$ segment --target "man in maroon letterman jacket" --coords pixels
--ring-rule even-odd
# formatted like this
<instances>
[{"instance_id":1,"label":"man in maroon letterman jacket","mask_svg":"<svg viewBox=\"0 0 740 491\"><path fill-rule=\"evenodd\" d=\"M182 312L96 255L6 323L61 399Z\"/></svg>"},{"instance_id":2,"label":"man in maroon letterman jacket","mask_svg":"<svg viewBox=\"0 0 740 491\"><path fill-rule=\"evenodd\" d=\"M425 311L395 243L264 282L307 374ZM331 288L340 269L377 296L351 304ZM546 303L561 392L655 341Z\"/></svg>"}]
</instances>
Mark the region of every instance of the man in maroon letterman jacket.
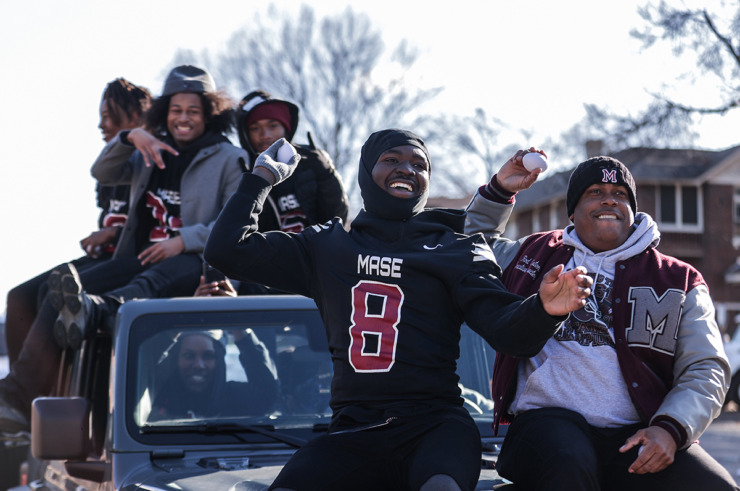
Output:
<instances>
[{"instance_id":1,"label":"man in maroon letterman jacket","mask_svg":"<svg viewBox=\"0 0 740 491\"><path fill-rule=\"evenodd\" d=\"M467 210L466 233L483 232L503 270L503 282L510 291L524 296L536 291L544 274L555 264L565 263L568 270L583 265L595 282L584 308L571 313L558 332L531 359L497 355L492 384L494 402L494 430L503 422L511 422L496 466L500 474L526 490L667 489L739 489L730 474L695 442L721 410L728 387L730 373L708 288L701 274L691 265L657 251L660 234L651 216L637 211L636 188L632 174L620 161L609 157L595 157L581 163L571 174L567 192L567 212L572 224L563 229L534 234L516 241L500 238L515 202L515 194L532 186L540 171L527 171L522 164L522 156L529 151L520 150L476 193Z\"/></svg>"}]
</instances>

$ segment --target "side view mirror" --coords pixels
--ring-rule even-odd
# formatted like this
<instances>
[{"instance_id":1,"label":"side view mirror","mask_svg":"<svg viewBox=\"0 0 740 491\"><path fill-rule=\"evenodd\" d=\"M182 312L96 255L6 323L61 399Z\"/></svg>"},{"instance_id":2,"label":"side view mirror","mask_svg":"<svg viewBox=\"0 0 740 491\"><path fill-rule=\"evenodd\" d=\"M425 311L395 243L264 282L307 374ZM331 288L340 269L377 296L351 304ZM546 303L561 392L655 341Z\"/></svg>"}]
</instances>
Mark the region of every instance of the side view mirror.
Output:
<instances>
[{"instance_id":1,"label":"side view mirror","mask_svg":"<svg viewBox=\"0 0 740 491\"><path fill-rule=\"evenodd\" d=\"M31 433L31 450L34 457L44 460L85 460L89 452L89 402L83 397L41 397L35 399L32 404Z\"/></svg>"}]
</instances>

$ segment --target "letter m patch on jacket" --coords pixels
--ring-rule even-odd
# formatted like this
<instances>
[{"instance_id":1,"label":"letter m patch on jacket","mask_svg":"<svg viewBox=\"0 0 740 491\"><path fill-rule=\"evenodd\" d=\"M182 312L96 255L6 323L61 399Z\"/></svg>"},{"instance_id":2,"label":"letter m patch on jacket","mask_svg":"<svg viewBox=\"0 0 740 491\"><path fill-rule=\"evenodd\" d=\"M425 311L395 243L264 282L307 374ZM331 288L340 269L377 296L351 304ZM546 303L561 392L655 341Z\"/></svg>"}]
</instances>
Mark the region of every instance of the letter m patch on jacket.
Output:
<instances>
[{"instance_id":1,"label":"letter m patch on jacket","mask_svg":"<svg viewBox=\"0 0 740 491\"><path fill-rule=\"evenodd\" d=\"M671 355L675 353L677 335L686 294L683 290L669 289L659 298L653 288L647 287L630 287L627 300L632 304L631 326L626 329L627 344L631 347L643 347Z\"/></svg>"}]
</instances>

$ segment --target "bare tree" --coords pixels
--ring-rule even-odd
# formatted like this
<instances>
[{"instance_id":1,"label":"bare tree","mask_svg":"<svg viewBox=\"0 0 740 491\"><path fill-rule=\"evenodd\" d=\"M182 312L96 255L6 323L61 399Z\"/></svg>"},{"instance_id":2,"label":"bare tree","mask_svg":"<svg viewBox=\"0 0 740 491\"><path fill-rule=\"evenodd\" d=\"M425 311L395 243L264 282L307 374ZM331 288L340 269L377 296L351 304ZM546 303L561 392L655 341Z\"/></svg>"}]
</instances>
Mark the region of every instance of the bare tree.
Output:
<instances>
[{"instance_id":1,"label":"bare tree","mask_svg":"<svg viewBox=\"0 0 740 491\"><path fill-rule=\"evenodd\" d=\"M690 144L697 137L692 127L702 116L723 115L740 106L740 87L737 83L740 67L740 5L737 1L718 4L713 12L707 9L676 8L661 0L658 5L648 4L638 10L645 23L643 27L631 31L632 36L641 41L644 49L648 49L660 41L670 43L675 56L693 58L685 75L679 78L679 84L694 84L698 77L712 82L715 89L710 92L716 95L716 101L683 100L665 94L668 90L650 93L655 98L647 108L636 114L619 115L593 105L586 105L587 119L592 135L599 134L605 140L606 148L615 149L629 145L663 145Z\"/></svg>"},{"instance_id":2,"label":"bare tree","mask_svg":"<svg viewBox=\"0 0 740 491\"><path fill-rule=\"evenodd\" d=\"M181 61L189 57L208 61L218 83L226 86L232 94L239 94L239 98L255 89L262 89L298 104L301 109L301 126L310 131L315 142L328 151L351 189L355 183L353 177L361 144L371 131L411 123L412 115L420 105L436 96L441 88L422 89L411 85L407 78L419 54L403 40L387 55L381 34L365 14L358 14L348 7L341 13L317 19L312 8L304 4L295 16L271 4L264 15L256 14L252 22L234 33L221 53L206 52L199 54L180 52L175 57Z\"/></svg>"},{"instance_id":3,"label":"bare tree","mask_svg":"<svg viewBox=\"0 0 740 491\"><path fill-rule=\"evenodd\" d=\"M436 167L441 167L444 171L441 182L438 178L435 188L442 194L451 195L469 195L475 190L475 183L479 184L490 178L522 144L512 143L518 141L527 141L529 136L525 130L512 128L501 120L487 114L483 108L477 107L472 115L464 116L444 114L419 121L418 125L426 136L436 158Z\"/></svg>"}]
</instances>

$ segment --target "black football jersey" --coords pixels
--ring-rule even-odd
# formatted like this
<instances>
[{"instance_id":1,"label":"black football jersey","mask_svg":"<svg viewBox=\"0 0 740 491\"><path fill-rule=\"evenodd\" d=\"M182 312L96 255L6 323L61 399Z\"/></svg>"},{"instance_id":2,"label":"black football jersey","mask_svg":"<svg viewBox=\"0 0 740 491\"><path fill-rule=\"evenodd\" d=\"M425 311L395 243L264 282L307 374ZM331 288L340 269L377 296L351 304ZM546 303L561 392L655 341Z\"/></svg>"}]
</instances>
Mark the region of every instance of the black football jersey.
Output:
<instances>
[{"instance_id":1,"label":"black football jersey","mask_svg":"<svg viewBox=\"0 0 740 491\"><path fill-rule=\"evenodd\" d=\"M298 234L278 232L256 233L256 215L266 192L262 179L245 174L238 190L227 204L212 231L206 247L206 260L229 276L248 280L314 298L324 322L334 366L331 406L336 413L353 406L382 409L417 404L421 401L462 405L456 372L461 325L464 321L498 350L517 355L536 353L557 328L560 320L547 315L536 295L526 299L506 291L498 277L500 271L491 250L481 235L462 235L464 212L460 210L427 210L405 221L383 220L363 211L355 219L348 233L338 220L309 228Z\"/></svg>"}]
</instances>

